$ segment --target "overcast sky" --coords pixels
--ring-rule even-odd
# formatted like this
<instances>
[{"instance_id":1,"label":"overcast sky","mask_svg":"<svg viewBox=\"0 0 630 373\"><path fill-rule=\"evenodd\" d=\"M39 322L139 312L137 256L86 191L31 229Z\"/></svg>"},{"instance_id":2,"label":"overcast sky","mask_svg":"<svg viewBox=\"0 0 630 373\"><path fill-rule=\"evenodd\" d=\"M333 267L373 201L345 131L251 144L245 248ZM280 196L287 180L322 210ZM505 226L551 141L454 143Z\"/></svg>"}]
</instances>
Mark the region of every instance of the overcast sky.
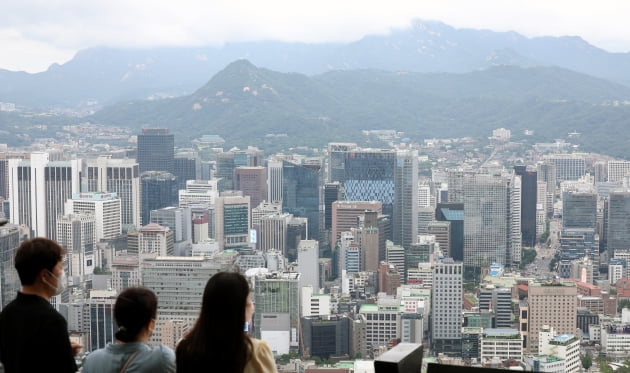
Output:
<instances>
[{"instance_id":1,"label":"overcast sky","mask_svg":"<svg viewBox=\"0 0 630 373\"><path fill-rule=\"evenodd\" d=\"M94 46L137 47L220 44L224 42L269 39L306 42L353 41L367 34L384 34L395 28L409 27L412 19L438 20L457 28L482 28L497 31L513 30L529 37L548 35L552 36L577 35L594 45L612 52L630 52L630 0L408 0L373 1L369 0L104 0L0 0L0 68L33 72L43 71L52 63L63 63L71 59L78 50Z\"/></svg>"}]
</instances>

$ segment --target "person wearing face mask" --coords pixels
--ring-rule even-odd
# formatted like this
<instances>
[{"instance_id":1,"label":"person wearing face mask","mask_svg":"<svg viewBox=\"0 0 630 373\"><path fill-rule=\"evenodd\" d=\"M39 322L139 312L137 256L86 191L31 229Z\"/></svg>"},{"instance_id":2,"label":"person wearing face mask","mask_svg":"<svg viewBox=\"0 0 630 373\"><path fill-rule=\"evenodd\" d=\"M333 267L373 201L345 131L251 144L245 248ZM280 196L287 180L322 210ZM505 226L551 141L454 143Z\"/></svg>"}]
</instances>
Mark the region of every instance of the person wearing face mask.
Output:
<instances>
[{"instance_id":1,"label":"person wearing face mask","mask_svg":"<svg viewBox=\"0 0 630 373\"><path fill-rule=\"evenodd\" d=\"M66 320L54 308L50 303L50 298L61 293L67 284L63 267L63 258L65 251L60 245L50 239L36 238L22 242L16 253L15 264L22 286L15 299L4 308L0 314L0 358L6 373L27 372L76 372L77 368L74 357L80 350L82 346L71 342L68 335Z\"/></svg>"}]
</instances>

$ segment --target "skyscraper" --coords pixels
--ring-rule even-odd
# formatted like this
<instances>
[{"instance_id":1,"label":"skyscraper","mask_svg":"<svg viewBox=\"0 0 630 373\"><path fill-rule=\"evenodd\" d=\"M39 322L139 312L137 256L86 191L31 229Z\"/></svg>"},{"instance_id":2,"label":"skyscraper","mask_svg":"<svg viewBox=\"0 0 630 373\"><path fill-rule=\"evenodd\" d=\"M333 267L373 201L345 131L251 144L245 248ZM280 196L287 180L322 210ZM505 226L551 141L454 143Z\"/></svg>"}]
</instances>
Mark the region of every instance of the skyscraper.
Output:
<instances>
[{"instance_id":1,"label":"skyscraper","mask_svg":"<svg viewBox=\"0 0 630 373\"><path fill-rule=\"evenodd\" d=\"M31 154L30 161L15 159L9 159L9 197L11 210L10 217L12 224L24 224L30 227L35 237L47 237L56 240L56 224L57 216L64 214L64 204L73 194L80 192L80 180L81 160L50 162L48 153L37 152Z\"/></svg>"},{"instance_id":2,"label":"skyscraper","mask_svg":"<svg viewBox=\"0 0 630 373\"><path fill-rule=\"evenodd\" d=\"M139 165L135 160L129 159L114 159L102 156L95 159L90 159L86 160L88 188L87 192L94 192L115 193L121 201L121 222L123 226L127 226L131 225L137 227L141 226L141 201Z\"/></svg>"},{"instance_id":3,"label":"skyscraper","mask_svg":"<svg viewBox=\"0 0 630 373\"><path fill-rule=\"evenodd\" d=\"M395 191L396 153L394 150L378 149L363 149L347 152L344 165L345 172L343 185L345 194L345 200L352 201L380 201L383 205L383 214L393 216Z\"/></svg>"},{"instance_id":4,"label":"skyscraper","mask_svg":"<svg viewBox=\"0 0 630 373\"><path fill-rule=\"evenodd\" d=\"M394 199L392 220L393 236L393 242L406 248L415 243L418 232L418 164L417 160L418 156L417 151L404 150L396 152L396 165L394 175Z\"/></svg>"},{"instance_id":5,"label":"skyscraper","mask_svg":"<svg viewBox=\"0 0 630 373\"><path fill-rule=\"evenodd\" d=\"M577 298L577 288L574 281L557 283L537 282L530 283L528 289L528 297L529 315L528 334L531 339L526 342L526 347L531 350L537 348L539 332L545 324L552 327L560 334L571 333L575 333L577 321L577 310L576 306Z\"/></svg>"},{"instance_id":6,"label":"skyscraper","mask_svg":"<svg viewBox=\"0 0 630 373\"><path fill-rule=\"evenodd\" d=\"M342 232L351 230L349 229L359 227L359 218L364 216L366 211L372 211L378 214L382 214L382 203L377 201L368 201L364 202L358 201L337 201L332 204L332 225L331 236L332 246L334 247Z\"/></svg>"},{"instance_id":7,"label":"skyscraper","mask_svg":"<svg viewBox=\"0 0 630 373\"><path fill-rule=\"evenodd\" d=\"M463 293L463 268L462 263L455 262L450 258L445 258L435 264L433 268L433 288L431 294L431 305L432 309L431 328L431 334L433 350L436 353L443 353L456 356L461 355L462 331L462 324L461 317Z\"/></svg>"},{"instance_id":8,"label":"skyscraper","mask_svg":"<svg viewBox=\"0 0 630 373\"><path fill-rule=\"evenodd\" d=\"M174 173L174 135L170 133L169 129L154 129L144 128L138 136L138 146L137 159L140 173L147 171L162 171Z\"/></svg>"},{"instance_id":9,"label":"skyscraper","mask_svg":"<svg viewBox=\"0 0 630 373\"><path fill-rule=\"evenodd\" d=\"M607 247L611 258L613 253L619 251L630 252L630 190L619 190L610 192L608 202Z\"/></svg>"},{"instance_id":10,"label":"skyscraper","mask_svg":"<svg viewBox=\"0 0 630 373\"><path fill-rule=\"evenodd\" d=\"M18 226L12 225L0 226L0 310L15 298L21 286L17 271L15 270L14 263L15 254L21 242L21 237Z\"/></svg>"},{"instance_id":11,"label":"skyscraper","mask_svg":"<svg viewBox=\"0 0 630 373\"><path fill-rule=\"evenodd\" d=\"M536 171L528 171L526 166L514 166L515 174L521 176L521 229L523 244L524 246L533 247L536 242L536 210L537 202L537 175Z\"/></svg>"},{"instance_id":12,"label":"skyscraper","mask_svg":"<svg viewBox=\"0 0 630 373\"><path fill-rule=\"evenodd\" d=\"M268 189L267 187L268 192L267 201L272 202L278 202L282 200L283 187L282 182L283 178L282 174L283 166L282 161L270 160L267 165L267 169L268 173L267 177Z\"/></svg>"},{"instance_id":13,"label":"skyscraper","mask_svg":"<svg viewBox=\"0 0 630 373\"><path fill-rule=\"evenodd\" d=\"M480 174L474 174L465 176L464 187L464 266L474 268L488 267L493 263L498 263L508 267L520 262L520 177L505 177L500 175Z\"/></svg>"},{"instance_id":14,"label":"skyscraper","mask_svg":"<svg viewBox=\"0 0 630 373\"><path fill-rule=\"evenodd\" d=\"M66 209L67 214L86 214L94 216L95 222L95 235L94 239L96 243L103 239L112 239L117 237L122 233L121 228L121 202L116 193L102 193L96 192L94 193L81 193L73 194L71 199L66 202Z\"/></svg>"},{"instance_id":15,"label":"skyscraper","mask_svg":"<svg viewBox=\"0 0 630 373\"><path fill-rule=\"evenodd\" d=\"M357 149L357 143L328 143L328 152L329 158L328 162L327 179L328 182L345 182L345 161L347 153Z\"/></svg>"},{"instance_id":16,"label":"skyscraper","mask_svg":"<svg viewBox=\"0 0 630 373\"><path fill-rule=\"evenodd\" d=\"M610 160L612 161L608 161L608 169L607 167L608 181L613 182L622 181L625 176L630 176L630 161Z\"/></svg>"},{"instance_id":17,"label":"skyscraper","mask_svg":"<svg viewBox=\"0 0 630 373\"><path fill-rule=\"evenodd\" d=\"M156 257L156 258L143 260L141 274L143 286L153 290L158 298L158 313L159 317L151 340L161 344L164 338L176 341L184 336L167 336L168 328L165 328L165 324L172 321L181 321L191 329L199 315L205 284L210 277L221 270L221 265L210 260L200 257Z\"/></svg>"},{"instance_id":18,"label":"skyscraper","mask_svg":"<svg viewBox=\"0 0 630 373\"><path fill-rule=\"evenodd\" d=\"M291 272L279 272L263 273L259 272L246 274L252 278L254 300L256 305L253 322L254 337L266 340L274 354L286 354L291 350L298 350L300 338L299 297L299 288L300 274Z\"/></svg>"},{"instance_id":19,"label":"skyscraper","mask_svg":"<svg viewBox=\"0 0 630 373\"><path fill-rule=\"evenodd\" d=\"M148 224L150 219L150 211L170 206L176 205L177 197L177 179L173 174L163 171L149 171L141 173L142 211L142 224Z\"/></svg>"},{"instance_id":20,"label":"skyscraper","mask_svg":"<svg viewBox=\"0 0 630 373\"><path fill-rule=\"evenodd\" d=\"M557 183L566 180L576 180L585 175L586 169L585 160L583 154L577 154L557 154L545 156L544 160L554 165L556 179L553 181Z\"/></svg>"},{"instance_id":21,"label":"skyscraper","mask_svg":"<svg viewBox=\"0 0 630 373\"><path fill-rule=\"evenodd\" d=\"M230 193L226 192L216 199L215 205L216 219L216 239L219 243L221 249L233 249L241 251L249 247L250 242L249 231L251 227L250 208L250 196L243 196L239 193Z\"/></svg>"},{"instance_id":22,"label":"skyscraper","mask_svg":"<svg viewBox=\"0 0 630 373\"><path fill-rule=\"evenodd\" d=\"M574 191L565 191L562 195L563 216L562 225L563 229L570 228L590 228L595 229L597 226L597 195L594 191L590 192Z\"/></svg>"},{"instance_id":23,"label":"skyscraper","mask_svg":"<svg viewBox=\"0 0 630 373\"><path fill-rule=\"evenodd\" d=\"M197 180L197 162L196 158L187 156L178 156L174 158L174 174L177 178L178 182L178 189L184 189L188 180Z\"/></svg>"},{"instance_id":24,"label":"skyscraper","mask_svg":"<svg viewBox=\"0 0 630 373\"><path fill-rule=\"evenodd\" d=\"M191 225L192 217L190 208L174 207L167 207L160 209L150 211L150 223L155 223L164 226L169 227L173 233L175 242L189 241L192 237L192 230Z\"/></svg>"},{"instance_id":25,"label":"skyscraper","mask_svg":"<svg viewBox=\"0 0 630 373\"><path fill-rule=\"evenodd\" d=\"M308 222L307 233L307 239L319 239L320 189L320 175L318 170L289 162L283 160L283 169L282 173L283 181L283 196L282 201L283 211L291 214L296 217L302 217L307 218Z\"/></svg>"},{"instance_id":26,"label":"skyscraper","mask_svg":"<svg viewBox=\"0 0 630 373\"><path fill-rule=\"evenodd\" d=\"M250 196L251 201L250 202L252 207L256 207L267 198L267 169L263 167L237 167L234 172L234 186L236 190L242 191L244 196Z\"/></svg>"},{"instance_id":27,"label":"skyscraper","mask_svg":"<svg viewBox=\"0 0 630 373\"><path fill-rule=\"evenodd\" d=\"M95 248L96 226L95 216L87 214L68 214L59 217L57 221L57 240L60 245L66 249L67 275L70 277L78 277L80 282L84 276L92 274L95 266L95 257L94 252Z\"/></svg>"}]
</instances>

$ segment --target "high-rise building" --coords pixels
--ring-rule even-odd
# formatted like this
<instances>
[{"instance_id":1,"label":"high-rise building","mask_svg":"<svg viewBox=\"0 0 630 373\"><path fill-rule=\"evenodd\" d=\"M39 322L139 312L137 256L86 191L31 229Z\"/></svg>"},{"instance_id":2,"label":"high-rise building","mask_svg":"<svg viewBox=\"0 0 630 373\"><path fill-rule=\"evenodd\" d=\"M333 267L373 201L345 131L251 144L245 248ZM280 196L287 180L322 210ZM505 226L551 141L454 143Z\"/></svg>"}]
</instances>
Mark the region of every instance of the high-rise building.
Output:
<instances>
[{"instance_id":1,"label":"high-rise building","mask_svg":"<svg viewBox=\"0 0 630 373\"><path fill-rule=\"evenodd\" d=\"M613 182L623 181L624 177L630 176L630 161L610 160L608 163L607 173L608 175L608 181Z\"/></svg>"},{"instance_id":2,"label":"high-rise building","mask_svg":"<svg viewBox=\"0 0 630 373\"><path fill-rule=\"evenodd\" d=\"M464 266L476 268L488 267L493 263L498 263L510 267L520 262L520 197L520 177L507 178L499 175L481 174L472 174L465 178L464 189Z\"/></svg>"},{"instance_id":3,"label":"high-rise building","mask_svg":"<svg viewBox=\"0 0 630 373\"><path fill-rule=\"evenodd\" d=\"M424 207L428 207L435 206L432 203L431 187L423 182L424 183L419 183L418 188L418 207L422 208Z\"/></svg>"},{"instance_id":4,"label":"high-rise building","mask_svg":"<svg viewBox=\"0 0 630 373\"><path fill-rule=\"evenodd\" d=\"M562 194L563 217L562 222L562 229L573 228L588 228L597 229L597 195L594 191L590 192L567 191Z\"/></svg>"},{"instance_id":5,"label":"high-rise building","mask_svg":"<svg viewBox=\"0 0 630 373\"><path fill-rule=\"evenodd\" d=\"M267 201L272 202L278 202L282 201L283 186L282 182L283 178L282 174L283 166L281 161L270 160L267 165L267 182L268 184L267 189L268 193L267 197Z\"/></svg>"},{"instance_id":6,"label":"high-rise building","mask_svg":"<svg viewBox=\"0 0 630 373\"><path fill-rule=\"evenodd\" d=\"M141 174L141 192L142 200L141 204L142 210L142 224L145 225L149 223L150 219L150 211L159 209L165 207L173 206L177 204L177 178L171 173L163 171L148 171Z\"/></svg>"},{"instance_id":7,"label":"high-rise building","mask_svg":"<svg viewBox=\"0 0 630 373\"><path fill-rule=\"evenodd\" d=\"M275 249L286 255L288 225L292 218L292 214L279 214L277 215L272 214L261 217L260 221L259 230L259 247L262 252L266 253L273 249Z\"/></svg>"},{"instance_id":8,"label":"high-rise building","mask_svg":"<svg viewBox=\"0 0 630 373\"><path fill-rule=\"evenodd\" d=\"M68 214L59 217L57 221L57 241L66 251L65 259L67 264L67 275L70 277L77 277L82 280L84 276L92 274L96 265L94 251L95 253L96 221L94 215L82 214Z\"/></svg>"},{"instance_id":9,"label":"high-rise building","mask_svg":"<svg viewBox=\"0 0 630 373\"><path fill-rule=\"evenodd\" d=\"M436 220L448 222L450 226L449 240L450 244L450 249L449 253L452 258L457 261L463 261L464 257L464 203L448 203L438 203L436 210Z\"/></svg>"},{"instance_id":10,"label":"high-rise building","mask_svg":"<svg viewBox=\"0 0 630 373\"><path fill-rule=\"evenodd\" d=\"M309 316L301 318L301 322L304 350L309 356L313 357L317 356L323 359L328 359L332 356L349 356L350 352L350 339L351 334L350 327L352 321L348 316Z\"/></svg>"},{"instance_id":11,"label":"high-rise building","mask_svg":"<svg viewBox=\"0 0 630 373\"><path fill-rule=\"evenodd\" d=\"M5 199L9 197L9 185L8 181L9 169L9 163L7 158L5 154L0 154L0 199Z\"/></svg>"},{"instance_id":12,"label":"high-rise building","mask_svg":"<svg viewBox=\"0 0 630 373\"><path fill-rule=\"evenodd\" d=\"M163 171L174 174L174 135L170 133L169 129L155 129L143 128L142 133L138 135L137 139L138 143L137 154L137 159L139 166L140 173L147 171Z\"/></svg>"},{"instance_id":13,"label":"high-rise building","mask_svg":"<svg viewBox=\"0 0 630 373\"><path fill-rule=\"evenodd\" d=\"M283 160L282 178L283 194L282 201L283 211L291 214L296 217L303 217L308 219L307 234L307 239L319 239L320 201L320 174L318 170L289 162Z\"/></svg>"},{"instance_id":14,"label":"high-rise building","mask_svg":"<svg viewBox=\"0 0 630 373\"><path fill-rule=\"evenodd\" d=\"M545 161L537 164L537 174L538 180L545 182L546 188L546 198L545 200L547 215L550 216L553 214L553 206L557 183L556 171L556 167L554 163L549 161ZM543 199L537 199L540 201Z\"/></svg>"},{"instance_id":15,"label":"high-rise building","mask_svg":"<svg viewBox=\"0 0 630 373\"><path fill-rule=\"evenodd\" d=\"M188 241L192 239L192 227L191 225L192 217L190 208L174 207L167 207L150 211L150 223L155 223L169 228L173 233L175 242Z\"/></svg>"},{"instance_id":16,"label":"high-rise building","mask_svg":"<svg viewBox=\"0 0 630 373\"><path fill-rule=\"evenodd\" d=\"M346 173L345 168L345 161L348 153L357 150L357 144L353 143L328 143L328 155L329 155L327 175L327 181L332 182L345 182L345 177Z\"/></svg>"},{"instance_id":17,"label":"high-rise building","mask_svg":"<svg viewBox=\"0 0 630 373\"><path fill-rule=\"evenodd\" d=\"M142 227L138 231L128 233L128 251L131 253L138 253L141 260L148 258L152 258L160 256L174 255L174 247L173 232L167 227L152 223Z\"/></svg>"},{"instance_id":18,"label":"high-rise building","mask_svg":"<svg viewBox=\"0 0 630 373\"><path fill-rule=\"evenodd\" d=\"M571 333L575 333L577 316L576 306L577 298L577 288L574 282L555 282L551 283L543 282L530 282L528 289L528 303L529 313L528 334L531 339L526 342L526 347L530 349L538 347L538 334L545 325L552 326L559 334Z\"/></svg>"},{"instance_id":19,"label":"high-rise building","mask_svg":"<svg viewBox=\"0 0 630 373\"><path fill-rule=\"evenodd\" d=\"M121 235L121 202L116 193L105 193L95 192L93 193L81 193L73 194L71 199L67 201L65 210L67 214L86 214L94 216L95 222L94 242L98 242L102 239L112 239Z\"/></svg>"},{"instance_id":20,"label":"high-rise building","mask_svg":"<svg viewBox=\"0 0 630 373\"><path fill-rule=\"evenodd\" d=\"M21 288L21 283L19 279L18 274L14 266L14 260L17 249L21 242L22 238L18 227L14 225L6 225L0 227L0 311L10 302L16 297L17 293Z\"/></svg>"},{"instance_id":21,"label":"high-rise building","mask_svg":"<svg viewBox=\"0 0 630 373\"><path fill-rule=\"evenodd\" d=\"M548 162L554 165L555 171L555 178L554 182L558 183L562 181L571 180L577 180L584 176L586 171L585 160L583 154L554 154L552 155L548 155L544 157L545 162ZM548 181L547 179L543 179L543 181Z\"/></svg>"},{"instance_id":22,"label":"high-rise building","mask_svg":"<svg viewBox=\"0 0 630 373\"><path fill-rule=\"evenodd\" d=\"M381 214L382 212L382 203L378 201L337 201L332 203L332 220L331 233L333 245L340 238L341 232L348 231L352 228L355 228L359 226L359 217L364 216L366 211L372 211Z\"/></svg>"},{"instance_id":23,"label":"high-rise building","mask_svg":"<svg viewBox=\"0 0 630 373\"><path fill-rule=\"evenodd\" d=\"M512 296L511 289L499 287L498 288L493 285L489 285L479 290L479 309L482 310L493 311L495 320L494 325L497 328L509 328L513 327L512 320Z\"/></svg>"},{"instance_id":24,"label":"high-rise building","mask_svg":"<svg viewBox=\"0 0 630 373\"><path fill-rule=\"evenodd\" d=\"M251 206L256 207L267 198L267 169L263 167L237 167L234 172L234 189L242 192L244 196L249 196L251 200Z\"/></svg>"},{"instance_id":25,"label":"high-rise building","mask_svg":"<svg viewBox=\"0 0 630 373\"><path fill-rule=\"evenodd\" d=\"M114 343L115 339L115 332L118 328L113 314L113 310L116 299L116 292L112 290L91 290L88 302L89 307L90 327L90 344L87 349L94 351L99 348L103 348L109 343Z\"/></svg>"},{"instance_id":26,"label":"high-rise building","mask_svg":"<svg viewBox=\"0 0 630 373\"><path fill-rule=\"evenodd\" d=\"M249 247L251 222L250 215L250 197L237 194L232 194L224 193L215 200L216 224L216 239L222 249L233 249L240 251Z\"/></svg>"},{"instance_id":27,"label":"high-rise building","mask_svg":"<svg viewBox=\"0 0 630 373\"><path fill-rule=\"evenodd\" d=\"M115 193L121 201L121 222L123 226L132 226L139 227L141 224L141 201L139 165L135 160L129 159L115 159L108 157L102 156L95 159L86 159L88 192L94 192Z\"/></svg>"},{"instance_id":28,"label":"high-rise building","mask_svg":"<svg viewBox=\"0 0 630 373\"><path fill-rule=\"evenodd\" d=\"M431 334L433 350L436 353L443 353L458 356L461 354L462 328L461 316L463 293L463 265L449 258L445 258L440 261L436 262L433 268L433 288L431 294L431 305L432 309L431 328Z\"/></svg>"},{"instance_id":29,"label":"high-rise building","mask_svg":"<svg viewBox=\"0 0 630 373\"><path fill-rule=\"evenodd\" d=\"M379 291L388 295L396 295L397 289L402 284L401 277L401 273L399 273L395 265L385 262L380 264L378 271L379 273Z\"/></svg>"},{"instance_id":30,"label":"high-rise building","mask_svg":"<svg viewBox=\"0 0 630 373\"><path fill-rule=\"evenodd\" d=\"M280 215L282 212L282 204L279 202L263 202L257 206L252 207L251 213L252 217L252 228L256 229L260 229L261 219L264 217L270 215Z\"/></svg>"},{"instance_id":31,"label":"high-rise building","mask_svg":"<svg viewBox=\"0 0 630 373\"><path fill-rule=\"evenodd\" d=\"M177 177L178 183L178 189L185 189L187 180L197 180L197 159L193 157L184 155L182 156L179 155L174 158L174 169L173 174Z\"/></svg>"},{"instance_id":32,"label":"high-rise building","mask_svg":"<svg viewBox=\"0 0 630 373\"><path fill-rule=\"evenodd\" d=\"M446 221L436 221L429 223L426 229L426 234L435 236L435 242L438 243L439 247L446 256L452 257L451 253L450 236L450 222Z\"/></svg>"},{"instance_id":33,"label":"high-rise building","mask_svg":"<svg viewBox=\"0 0 630 373\"><path fill-rule=\"evenodd\" d=\"M167 322L180 321L191 327L198 318L205 286L209 278L221 270L221 266L210 259L206 259L202 257L168 257L161 256L151 259L147 259L142 262L141 276L143 286L153 290L158 299L158 318L151 342L163 343L164 338L173 341L180 340L184 336L171 336L165 335L168 329L164 327ZM174 348L171 344L169 347Z\"/></svg>"},{"instance_id":34,"label":"high-rise building","mask_svg":"<svg viewBox=\"0 0 630 373\"><path fill-rule=\"evenodd\" d=\"M256 272L247 274L252 280L254 300L256 307L253 320L254 337L268 341L271 349L277 355L286 354L291 350L298 350L300 340L300 320L299 316L300 308L299 288L300 274L292 272Z\"/></svg>"},{"instance_id":35,"label":"high-rise building","mask_svg":"<svg viewBox=\"0 0 630 373\"><path fill-rule=\"evenodd\" d=\"M617 190L609 193L608 204L607 241L607 248L610 250L609 253L614 253L618 251L630 252L630 228L630 190Z\"/></svg>"},{"instance_id":36,"label":"high-rise building","mask_svg":"<svg viewBox=\"0 0 630 373\"><path fill-rule=\"evenodd\" d=\"M56 221L58 216L64 214L64 204L74 193L80 193L80 180L81 160L50 162L48 153L37 152L30 155L30 161L15 159L9 159L9 181L10 221L15 224L23 224L31 228L34 237L46 237L56 240Z\"/></svg>"},{"instance_id":37,"label":"high-rise building","mask_svg":"<svg viewBox=\"0 0 630 373\"><path fill-rule=\"evenodd\" d=\"M533 247L536 242L536 219L537 197L537 175L536 171L528 171L526 166L514 166L515 174L521 176L521 229L523 245L529 247Z\"/></svg>"},{"instance_id":38,"label":"high-rise building","mask_svg":"<svg viewBox=\"0 0 630 373\"><path fill-rule=\"evenodd\" d=\"M338 181L333 183L326 183L324 186L324 229L329 230L332 228L333 215L332 208L333 203L342 199L342 190L341 185Z\"/></svg>"},{"instance_id":39,"label":"high-rise building","mask_svg":"<svg viewBox=\"0 0 630 373\"><path fill-rule=\"evenodd\" d=\"M300 288L307 286L311 286L312 290L318 293L323 284L320 283L319 264L319 243L314 240L301 240L297 248L298 272L301 274L300 279Z\"/></svg>"},{"instance_id":40,"label":"high-rise building","mask_svg":"<svg viewBox=\"0 0 630 373\"><path fill-rule=\"evenodd\" d=\"M396 152L396 165L394 175L394 197L392 221L393 238L393 242L406 248L415 243L418 232L418 217L417 213L418 209L418 152L406 150Z\"/></svg>"},{"instance_id":41,"label":"high-rise building","mask_svg":"<svg viewBox=\"0 0 630 373\"><path fill-rule=\"evenodd\" d=\"M345 171L343 184L345 196L345 200L352 201L380 201L382 204L383 214L393 216L394 210L396 161L397 155L394 150L361 149L345 153L344 168Z\"/></svg>"},{"instance_id":42,"label":"high-rise building","mask_svg":"<svg viewBox=\"0 0 630 373\"><path fill-rule=\"evenodd\" d=\"M179 205L180 208L188 207L192 204L203 204L208 208L215 204L215 199L219 196L218 185L218 179L213 179L211 180L186 180L186 190L180 189L178 193Z\"/></svg>"}]
</instances>

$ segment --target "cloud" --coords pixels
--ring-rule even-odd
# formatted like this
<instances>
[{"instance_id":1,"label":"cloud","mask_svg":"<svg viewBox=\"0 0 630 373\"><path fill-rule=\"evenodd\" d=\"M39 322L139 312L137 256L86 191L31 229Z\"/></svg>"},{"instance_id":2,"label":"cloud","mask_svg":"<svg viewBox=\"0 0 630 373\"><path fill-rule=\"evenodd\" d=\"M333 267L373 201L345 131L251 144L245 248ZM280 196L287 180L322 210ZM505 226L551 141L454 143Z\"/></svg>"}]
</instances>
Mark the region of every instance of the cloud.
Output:
<instances>
[{"instance_id":1,"label":"cloud","mask_svg":"<svg viewBox=\"0 0 630 373\"><path fill-rule=\"evenodd\" d=\"M439 20L456 27L486 28L498 31L514 30L528 36L551 35L580 35L593 44L604 43L610 48L615 47L630 50L630 33L625 15L630 14L630 2L618 0L601 0L597 3L568 1L514 0L443 0L439 1L417 0L391 0L387 2L368 0L322 0L316 1L294 0L268 0L264 1L244 0L58 0L54 1L34 0L6 2L0 15L0 38L4 50L14 56L9 59L3 58L0 67L20 66L20 59L24 70L39 65L31 59L62 62L68 58L69 51L95 46L134 47L210 45L233 41L250 41L266 39L312 42L344 42L356 40L367 34L386 33L393 28L407 27L414 18Z\"/></svg>"}]
</instances>

